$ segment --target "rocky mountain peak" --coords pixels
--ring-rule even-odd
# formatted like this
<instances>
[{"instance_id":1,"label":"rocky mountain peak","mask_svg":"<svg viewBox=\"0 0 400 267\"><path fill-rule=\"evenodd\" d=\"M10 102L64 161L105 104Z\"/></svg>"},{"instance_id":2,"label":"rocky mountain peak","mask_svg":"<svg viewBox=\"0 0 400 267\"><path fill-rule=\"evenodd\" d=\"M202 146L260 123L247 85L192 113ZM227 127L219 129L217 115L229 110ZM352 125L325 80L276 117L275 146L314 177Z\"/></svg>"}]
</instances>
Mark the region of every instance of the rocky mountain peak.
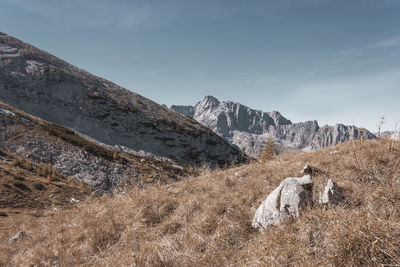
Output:
<instances>
[{"instance_id":1,"label":"rocky mountain peak","mask_svg":"<svg viewBox=\"0 0 400 267\"><path fill-rule=\"evenodd\" d=\"M292 123L291 121L282 116L280 112L276 111L271 111L273 112L268 112L268 115L274 120L275 126L283 125L287 125Z\"/></svg>"},{"instance_id":2,"label":"rocky mountain peak","mask_svg":"<svg viewBox=\"0 0 400 267\"><path fill-rule=\"evenodd\" d=\"M205 96L202 100L197 103L195 107L197 109L209 109L214 110L219 106L220 102L218 99L212 96Z\"/></svg>"}]
</instances>

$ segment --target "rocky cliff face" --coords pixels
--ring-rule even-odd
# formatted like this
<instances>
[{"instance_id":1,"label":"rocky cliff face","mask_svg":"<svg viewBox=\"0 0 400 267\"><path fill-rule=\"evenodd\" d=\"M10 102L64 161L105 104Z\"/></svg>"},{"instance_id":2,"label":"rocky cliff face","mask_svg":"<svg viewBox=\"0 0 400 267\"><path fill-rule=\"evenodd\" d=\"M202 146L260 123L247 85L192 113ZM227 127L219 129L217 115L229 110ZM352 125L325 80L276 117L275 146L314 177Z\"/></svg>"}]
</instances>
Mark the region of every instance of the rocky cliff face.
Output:
<instances>
[{"instance_id":1,"label":"rocky cliff face","mask_svg":"<svg viewBox=\"0 0 400 267\"><path fill-rule=\"evenodd\" d=\"M213 96L207 96L194 106L171 106L170 109L192 117L219 135L238 147L247 154L253 157L258 157L264 146L266 140L270 137L274 139L278 150L295 149L313 150L335 145L342 142L355 139L370 139L377 138L373 134L364 129L353 126L347 126L339 124L332 126L326 126L320 127L317 121L309 121L297 123L293 123L284 117L278 111L266 112L252 109L239 103L235 103L228 101L221 102Z\"/></svg>"},{"instance_id":2,"label":"rocky cliff face","mask_svg":"<svg viewBox=\"0 0 400 267\"><path fill-rule=\"evenodd\" d=\"M38 164L47 164L56 169L59 174L65 178L69 177L79 183L81 179L95 190L106 191L122 184L129 184L141 187L150 184L178 180L185 175L185 169L173 163L155 159L151 157L133 154L120 149L98 144L82 137L68 129L31 116L23 113L0 102L0 148L9 151Z\"/></svg>"},{"instance_id":3,"label":"rocky cliff face","mask_svg":"<svg viewBox=\"0 0 400 267\"><path fill-rule=\"evenodd\" d=\"M90 74L30 45L4 34L0 34L0 100L26 112L58 124L78 131L108 145L120 145L131 149L147 151L157 155L168 157L180 163L196 165L206 162L212 165L219 164L224 164L234 159L241 161L243 157L239 150L228 144L225 140L192 119L181 115L161 106L146 98L118 86L106 80Z\"/></svg>"}]
</instances>

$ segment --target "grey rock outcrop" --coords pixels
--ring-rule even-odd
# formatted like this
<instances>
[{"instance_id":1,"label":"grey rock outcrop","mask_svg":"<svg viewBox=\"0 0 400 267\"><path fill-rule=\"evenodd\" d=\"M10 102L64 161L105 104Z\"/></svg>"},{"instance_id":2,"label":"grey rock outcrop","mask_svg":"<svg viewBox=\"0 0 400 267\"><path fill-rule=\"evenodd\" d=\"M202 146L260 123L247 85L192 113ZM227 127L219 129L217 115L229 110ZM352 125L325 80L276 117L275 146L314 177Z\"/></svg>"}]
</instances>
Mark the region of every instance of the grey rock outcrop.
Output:
<instances>
[{"instance_id":1,"label":"grey rock outcrop","mask_svg":"<svg viewBox=\"0 0 400 267\"><path fill-rule=\"evenodd\" d=\"M315 136L311 145L311 149L318 149L326 147L333 146L346 141L352 140L356 140L361 139L361 140L374 139L377 137L365 129L352 126L348 126L340 124L337 124L333 126L324 126L320 128Z\"/></svg>"},{"instance_id":2,"label":"grey rock outcrop","mask_svg":"<svg viewBox=\"0 0 400 267\"><path fill-rule=\"evenodd\" d=\"M10 238L8 241L9 244L13 244L17 242L20 239L27 236L26 232L25 231L21 231L19 232Z\"/></svg>"},{"instance_id":3,"label":"grey rock outcrop","mask_svg":"<svg viewBox=\"0 0 400 267\"><path fill-rule=\"evenodd\" d=\"M334 182L330 179L329 178L327 184L325 187L324 192L320 195L319 199L319 203L322 204L338 204L343 198L343 192L342 188L337 185L338 184Z\"/></svg>"},{"instance_id":4,"label":"grey rock outcrop","mask_svg":"<svg viewBox=\"0 0 400 267\"><path fill-rule=\"evenodd\" d=\"M212 165L222 165L233 160L241 161L244 157L240 151L228 143L222 138L194 120L176 113L146 98L125 89L111 82L91 74L32 46L7 35L0 33L0 100L12 106L51 122L68 127L108 145L120 145L137 151L141 150L169 158L183 164L199 165L206 162Z\"/></svg>"},{"instance_id":5,"label":"grey rock outcrop","mask_svg":"<svg viewBox=\"0 0 400 267\"><path fill-rule=\"evenodd\" d=\"M270 137L274 139L277 150L293 149L312 150L333 146L346 141L357 139L372 139L377 138L373 134L364 129L353 126L346 126L341 124L320 127L317 121L309 121L297 123L293 123L276 111L270 112L265 112L252 109L239 103L235 103L228 101L221 102L213 96L207 96L194 106L171 106L170 109L182 114L192 117L231 143L239 148L248 155L255 158L259 156L265 145L266 140Z\"/></svg>"},{"instance_id":6,"label":"grey rock outcrop","mask_svg":"<svg viewBox=\"0 0 400 267\"><path fill-rule=\"evenodd\" d=\"M257 210L253 218L252 227L260 230L261 231L270 226L277 226L290 219L299 220L300 213L300 209L306 205L312 198L312 193L313 181L311 176L312 172L310 167L306 165L303 170L304 176L299 178L294 178L290 177L283 180L279 186L269 194L265 200L261 204Z\"/></svg>"}]
</instances>

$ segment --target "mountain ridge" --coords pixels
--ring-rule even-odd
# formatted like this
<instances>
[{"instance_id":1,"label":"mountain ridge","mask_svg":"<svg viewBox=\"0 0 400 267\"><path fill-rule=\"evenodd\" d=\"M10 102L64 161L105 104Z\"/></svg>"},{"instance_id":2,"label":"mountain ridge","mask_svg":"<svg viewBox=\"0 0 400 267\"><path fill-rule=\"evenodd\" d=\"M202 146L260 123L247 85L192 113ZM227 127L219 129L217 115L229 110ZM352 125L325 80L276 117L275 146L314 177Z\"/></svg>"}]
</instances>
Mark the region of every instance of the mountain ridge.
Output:
<instances>
[{"instance_id":1,"label":"mountain ridge","mask_svg":"<svg viewBox=\"0 0 400 267\"><path fill-rule=\"evenodd\" d=\"M172 105L170 109L187 116L192 117L239 148L251 157L258 157L263 149L265 142L268 138L273 138L277 146L277 150L294 149L299 149L309 151L332 146L347 141L357 139L374 139L377 137L365 129L354 126L340 124L320 126L316 120L303 122L293 123L277 111L267 112L256 110L236 102L228 101L220 101L216 98L212 96L206 96L194 106L186 105Z\"/></svg>"}]
</instances>

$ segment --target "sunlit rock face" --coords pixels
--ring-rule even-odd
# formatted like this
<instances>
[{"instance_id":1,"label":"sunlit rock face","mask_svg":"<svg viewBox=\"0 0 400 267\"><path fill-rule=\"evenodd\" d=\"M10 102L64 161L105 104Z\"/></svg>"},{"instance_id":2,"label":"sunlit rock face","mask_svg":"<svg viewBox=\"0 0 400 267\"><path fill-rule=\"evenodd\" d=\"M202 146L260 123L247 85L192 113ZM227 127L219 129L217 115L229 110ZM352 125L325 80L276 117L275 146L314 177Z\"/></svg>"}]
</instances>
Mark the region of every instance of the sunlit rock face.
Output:
<instances>
[{"instance_id":1,"label":"sunlit rock face","mask_svg":"<svg viewBox=\"0 0 400 267\"><path fill-rule=\"evenodd\" d=\"M262 231L271 226L276 226L282 224L290 219L297 220L300 218L300 212L303 207L312 201L312 188L314 184L312 178L312 170L310 166L306 165L303 169L304 176L297 178L289 177L283 180L277 188L272 191L257 209L252 222L252 227Z\"/></svg>"}]
</instances>

